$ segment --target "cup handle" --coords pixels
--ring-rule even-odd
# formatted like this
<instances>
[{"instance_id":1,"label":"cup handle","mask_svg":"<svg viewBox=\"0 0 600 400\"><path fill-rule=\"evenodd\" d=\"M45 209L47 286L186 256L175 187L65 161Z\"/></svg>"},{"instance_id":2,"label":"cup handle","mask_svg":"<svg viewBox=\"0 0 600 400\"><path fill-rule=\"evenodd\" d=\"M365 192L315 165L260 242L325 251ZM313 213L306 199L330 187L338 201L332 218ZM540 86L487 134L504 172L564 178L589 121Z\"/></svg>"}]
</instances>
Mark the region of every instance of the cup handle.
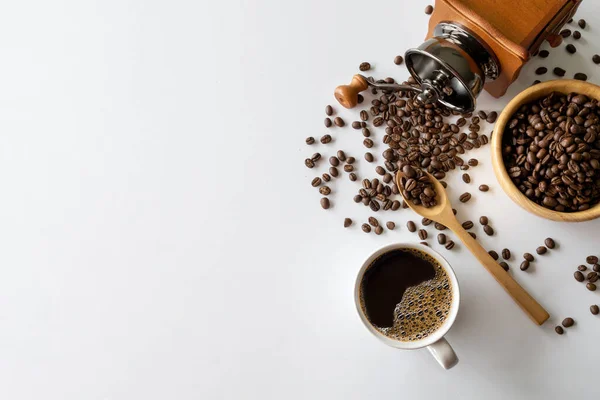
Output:
<instances>
[{"instance_id":1,"label":"cup handle","mask_svg":"<svg viewBox=\"0 0 600 400\"><path fill-rule=\"evenodd\" d=\"M432 355L438 362L443 368L447 370L455 366L459 362L458 358L456 354L451 346L445 338L442 338L427 347Z\"/></svg>"}]
</instances>

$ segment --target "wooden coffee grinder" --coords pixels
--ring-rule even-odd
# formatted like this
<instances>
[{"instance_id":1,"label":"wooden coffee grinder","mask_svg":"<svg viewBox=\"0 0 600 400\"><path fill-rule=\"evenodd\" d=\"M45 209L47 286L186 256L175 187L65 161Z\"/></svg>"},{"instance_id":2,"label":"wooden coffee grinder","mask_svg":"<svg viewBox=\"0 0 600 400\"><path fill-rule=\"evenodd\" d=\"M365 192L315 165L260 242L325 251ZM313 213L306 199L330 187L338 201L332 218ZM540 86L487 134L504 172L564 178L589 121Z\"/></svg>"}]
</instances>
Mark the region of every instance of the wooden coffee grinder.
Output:
<instances>
[{"instance_id":1,"label":"wooden coffee grinder","mask_svg":"<svg viewBox=\"0 0 600 400\"><path fill-rule=\"evenodd\" d=\"M418 85L401 85L370 82L363 75L355 75L351 84L340 86L335 90L335 96L344 107L351 108L357 104L358 93L371 86L385 90L400 91L411 90L419 92L417 99L424 103L439 102L453 110L467 112L475 110L476 99L483 88L496 98L502 96L510 84L516 80L522 67L538 50L543 41L547 40L553 48L561 43L560 30L576 12L581 0L436 0L434 11L430 18L426 42L405 52L405 64Z\"/></svg>"}]
</instances>

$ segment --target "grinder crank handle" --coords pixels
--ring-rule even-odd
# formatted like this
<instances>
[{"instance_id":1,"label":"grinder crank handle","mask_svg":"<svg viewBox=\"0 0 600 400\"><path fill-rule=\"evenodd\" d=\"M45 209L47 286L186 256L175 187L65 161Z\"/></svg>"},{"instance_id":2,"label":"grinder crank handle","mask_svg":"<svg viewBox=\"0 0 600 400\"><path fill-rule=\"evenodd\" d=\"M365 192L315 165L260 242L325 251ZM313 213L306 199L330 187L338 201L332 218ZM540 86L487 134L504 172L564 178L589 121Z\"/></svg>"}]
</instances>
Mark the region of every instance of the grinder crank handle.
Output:
<instances>
[{"instance_id":1,"label":"grinder crank handle","mask_svg":"<svg viewBox=\"0 0 600 400\"><path fill-rule=\"evenodd\" d=\"M403 91L412 90L410 91L423 92L420 88L408 85L395 84L389 83L377 83L369 82L363 75L355 74L350 84L346 85L341 85L336 88L333 94L340 104L346 108L354 108L358 103L358 93L366 90L369 86L380 90Z\"/></svg>"}]
</instances>

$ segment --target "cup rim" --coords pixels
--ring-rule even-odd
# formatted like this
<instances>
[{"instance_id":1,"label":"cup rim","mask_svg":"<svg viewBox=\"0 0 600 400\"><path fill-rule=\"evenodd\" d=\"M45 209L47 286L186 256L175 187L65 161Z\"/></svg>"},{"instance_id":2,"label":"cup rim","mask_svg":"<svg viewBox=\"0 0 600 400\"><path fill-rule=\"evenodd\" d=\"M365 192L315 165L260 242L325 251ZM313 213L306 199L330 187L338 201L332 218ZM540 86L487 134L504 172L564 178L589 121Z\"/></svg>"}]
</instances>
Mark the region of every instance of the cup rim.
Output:
<instances>
[{"instance_id":1,"label":"cup rim","mask_svg":"<svg viewBox=\"0 0 600 400\"><path fill-rule=\"evenodd\" d=\"M446 259L436 251L425 245L414 243L397 243L384 246L369 255L363 263L358 273L355 284L354 295L355 305L360 318L363 323L370 332L386 344L393 347L403 349L419 349L430 345L441 339L449 330L452 326L456 318L460 303L460 288L454 271ZM452 293L453 297L449 315L439 329L429 336L417 341L406 342L390 338L378 331L371 323L363 311L361 306L360 295L361 283L367 269L376 258L392 250L398 249L415 249L420 250L433 257L437 260L444 269L448 275L453 289Z\"/></svg>"}]
</instances>

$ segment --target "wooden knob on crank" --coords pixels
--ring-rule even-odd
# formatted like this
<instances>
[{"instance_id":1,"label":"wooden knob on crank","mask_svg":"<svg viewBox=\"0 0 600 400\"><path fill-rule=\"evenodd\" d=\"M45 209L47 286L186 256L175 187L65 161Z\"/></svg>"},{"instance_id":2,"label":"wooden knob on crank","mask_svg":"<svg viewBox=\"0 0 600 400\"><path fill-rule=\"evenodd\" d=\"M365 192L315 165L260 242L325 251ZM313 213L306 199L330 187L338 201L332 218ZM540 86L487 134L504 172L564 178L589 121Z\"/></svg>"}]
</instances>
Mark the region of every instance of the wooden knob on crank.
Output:
<instances>
[{"instance_id":1,"label":"wooden knob on crank","mask_svg":"<svg viewBox=\"0 0 600 400\"><path fill-rule=\"evenodd\" d=\"M336 88L333 94L340 104L346 108L352 108L356 106L358 102L358 94L368 88L368 83L362 75L356 74L349 85L341 85Z\"/></svg>"}]
</instances>

